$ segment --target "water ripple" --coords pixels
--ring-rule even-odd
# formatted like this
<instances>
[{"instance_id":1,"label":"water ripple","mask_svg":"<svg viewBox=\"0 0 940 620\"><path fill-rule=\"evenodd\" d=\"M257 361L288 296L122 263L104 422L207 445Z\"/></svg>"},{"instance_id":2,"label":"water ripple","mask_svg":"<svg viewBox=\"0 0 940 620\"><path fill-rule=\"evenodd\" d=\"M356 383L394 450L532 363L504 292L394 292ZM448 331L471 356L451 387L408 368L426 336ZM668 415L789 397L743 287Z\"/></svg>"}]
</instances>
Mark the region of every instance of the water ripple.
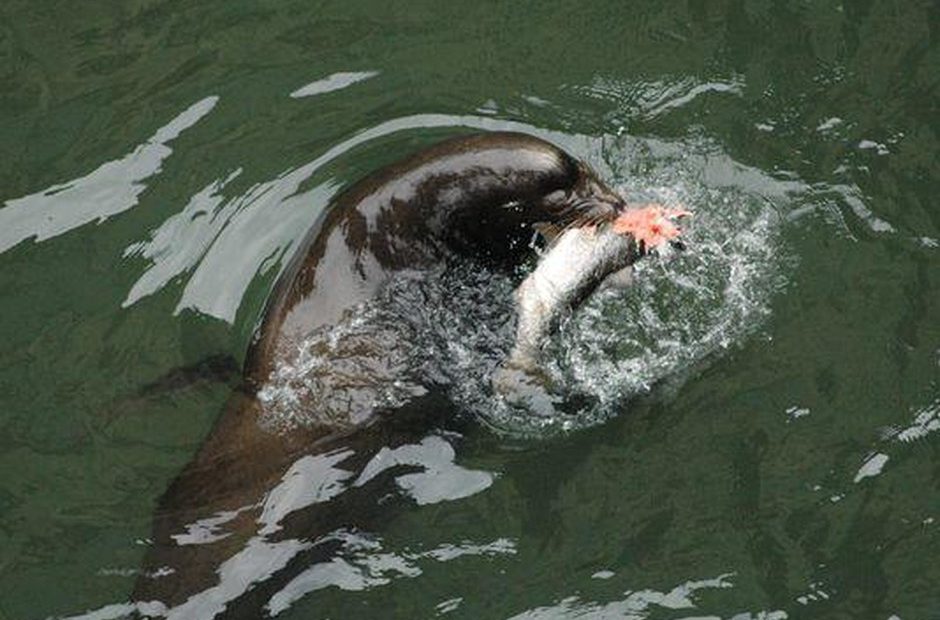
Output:
<instances>
[{"instance_id":1,"label":"water ripple","mask_svg":"<svg viewBox=\"0 0 940 620\"><path fill-rule=\"evenodd\" d=\"M138 196L148 187L143 181L159 173L163 162L174 151L166 145L194 125L214 108L219 98L211 96L196 102L121 159L104 163L85 176L52 186L40 192L8 201L0 211L0 254L32 236L37 241L44 241L95 220L99 223L138 204Z\"/></svg>"}]
</instances>

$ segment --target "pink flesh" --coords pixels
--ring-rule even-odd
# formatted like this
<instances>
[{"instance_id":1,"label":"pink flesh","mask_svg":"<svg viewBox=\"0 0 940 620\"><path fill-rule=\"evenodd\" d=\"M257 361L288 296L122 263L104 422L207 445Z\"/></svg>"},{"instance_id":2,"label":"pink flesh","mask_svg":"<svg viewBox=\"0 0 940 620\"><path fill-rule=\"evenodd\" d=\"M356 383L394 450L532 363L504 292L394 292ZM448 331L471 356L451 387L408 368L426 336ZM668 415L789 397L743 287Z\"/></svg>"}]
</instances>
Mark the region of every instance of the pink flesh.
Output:
<instances>
[{"instance_id":1,"label":"pink flesh","mask_svg":"<svg viewBox=\"0 0 940 620\"><path fill-rule=\"evenodd\" d=\"M651 204L641 208L628 210L616 218L613 223L613 230L618 233L628 233L634 236L637 242L645 244L646 249L651 249L677 237L681 234L681 229L673 223L673 219L692 215L688 210L667 208L660 205Z\"/></svg>"}]
</instances>

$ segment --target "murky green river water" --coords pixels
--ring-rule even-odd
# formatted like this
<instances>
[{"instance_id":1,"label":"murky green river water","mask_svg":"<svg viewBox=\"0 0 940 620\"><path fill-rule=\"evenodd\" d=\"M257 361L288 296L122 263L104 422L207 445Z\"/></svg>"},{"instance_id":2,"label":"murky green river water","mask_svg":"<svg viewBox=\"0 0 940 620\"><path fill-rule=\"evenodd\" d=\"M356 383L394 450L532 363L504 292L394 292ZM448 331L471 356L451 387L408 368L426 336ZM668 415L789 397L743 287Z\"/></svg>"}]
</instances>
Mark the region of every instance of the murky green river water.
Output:
<instances>
[{"instance_id":1,"label":"murky green river water","mask_svg":"<svg viewBox=\"0 0 940 620\"><path fill-rule=\"evenodd\" d=\"M172 617L389 618L940 618L940 54L937 4L928 1L794 2L179 2L71 3L12 0L0 11L0 618L116 618L132 612ZM545 137L584 159L626 196L681 201L696 212L686 255L647 266L633 292L591 302L556 342L562 372L607 404L571 431L519 439L482 422L487 397L470 376L439 408L445 420L414 432L410 443L385 448L402 469L368 500L369 526L335 530L330 558L300 553L318 541L257 536L184 608L134 600L157 499L198 448L230 393L225 382L176 380L172 369L228 354L240 360L271 285L293 245L336 193L364 175L439 139L472 129L515 129ZM313 473L298 485L327 485Z\"/></svg>"}]
</instances>

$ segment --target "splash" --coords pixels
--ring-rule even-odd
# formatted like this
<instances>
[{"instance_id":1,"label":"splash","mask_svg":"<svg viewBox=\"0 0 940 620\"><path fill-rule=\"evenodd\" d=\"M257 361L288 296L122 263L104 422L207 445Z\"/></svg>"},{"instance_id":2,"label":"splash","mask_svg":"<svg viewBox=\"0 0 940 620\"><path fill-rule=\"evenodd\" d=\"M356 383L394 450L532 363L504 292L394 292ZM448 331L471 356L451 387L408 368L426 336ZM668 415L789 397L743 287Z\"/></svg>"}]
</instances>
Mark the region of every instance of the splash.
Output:
<instances>
[{"instance_id":1,"label":"splash","mask_svg":"<svg viewBox=\"0 0 940 620\"><path fill-rule=\"evenodd\" d=\"M508 402L492 390L491 379L511 349L516 320L512 292L527 270L513 276L496 274L471 262L454 263L430 272L403 273L393 279L377 298L359 307L338 325L312 335L302 343L295 362L279 366L261 395L269 425L279 428L326 422L339 426L359 424L379 408L393 409L433 389L443 389L457 406L503 433L537 435L595 425L622 410L628 400L666 379L681 381L692 369L759 330L770 311L769 300L784 281L779 217L766 195L774 180L761 177L759 193L747 184L715 184L699 171L707 164L714 166L714 152L692 157L688 145L673 148L683 157L665 157L639 174L620 169L619 174L632 179L618 188L631 202L650 201L674 207L681 205L696 213L683 235L689 249L651 257L637 264L634 287L597 293L564 324L548 346L546 371L558 396L549 411L536 414ZM718 161L728 167L738 166L727 157Z\"/></svg>"},{"instance_id":2,"label":"splash","mask_svg":"<svg viewBox=\"0 0 940 620\"><path fill-rule=\"evenodd\" d=\"M758 328L769 313L769 297L779 283L775 217L747 196L727 191L680 188L661 188L657 191L663 198L696 205L696 217L685 236L688 250L660 259L642 261L636 265L636 284L627 294L606 292L596 296L564 326L555 350L555 370L574 388L596 396L605 408L630 395L649 390L657 381L685 370L711 354L730 347Z\"/></svg>"},{"instance_id":3,"label":"splash","mask_svg":"<svg viewBox=\"0 0 940 620\"><path fill-rule=\"evenodd\" d=\"M314 332L299 345L295 361L279 363L259 397L264 408L263 425L279 432L293 427L324 423L346 428L363 422L376 411L394 409L436 387L449 391L456 401L485 416L489 396L475 396L489 392L488 378L509 352L513 336L512 280L469 262L460 262L428 272L404 272L391 279L376 298L359 306L336 325Z\"/></svg>"},{"instance_id":4,"label":"splash","mask_svg":"<svg viewBox=\"0 0 940 620\"><path fill-rule=\"evenodd\" d=\"M651 257L635 264L635 284L625 291L612 289L597 293L564 324L550 345L548 375L566 393L560 414L540 419L506 406L491 406L484 418L500 429L523 433L574 429L597 424L624 410L629 399L668 379L671 383L680 384L698 367L752 336L766 323L773 294L786 283L786 271L793 263L782 244L780 207L793 196L794 187L734 162L708 142L680 143L625 139L615 144L605 158L615 177L625 180L616 189L632 203L653 202L673 207L686 207L696 214L682 230L687 250Z\"/></svg>"}]
</instances>

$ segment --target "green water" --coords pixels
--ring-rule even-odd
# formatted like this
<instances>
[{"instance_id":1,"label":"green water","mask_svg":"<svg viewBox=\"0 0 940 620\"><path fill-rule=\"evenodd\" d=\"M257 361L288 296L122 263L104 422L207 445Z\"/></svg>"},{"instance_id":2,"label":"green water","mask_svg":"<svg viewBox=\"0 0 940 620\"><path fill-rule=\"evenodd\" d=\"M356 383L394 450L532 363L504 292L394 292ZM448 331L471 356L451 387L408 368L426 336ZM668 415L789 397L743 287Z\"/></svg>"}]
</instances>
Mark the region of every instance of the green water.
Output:
<instances>
[{"instance_id":1,"label":"green water","mask_svg":"<svg viewBox=\"0 0 940 620\"><path fill-rule=\"evenodd\" d=\"M280 618L608 618L940 618L940 144L938 8L930 1L790 2L197 2L62 3L12 0L0 6L0 530L0 619L78 615L128 601L145 551L156 500L198 447L227 398L227 386L209 381L141 392L172 369L214 354L242 355L284 253L334 193L368 172L466 127L523 129L552 139L593 164L614 186L694 198L693 210L742 203L770 218L773 230L760 238L762 268L751 277L753 311L727 315L737 328L621 402L613 419L569 434L523 441L506 439L483 425L464 427L457 463L493 474L492 486L462 499L398 509L373 534L410 568L383 572L359 589L322 588L292 601ZM459 558L430 553L444 545L465 545Z\"/></svg>"}]
</instances>

